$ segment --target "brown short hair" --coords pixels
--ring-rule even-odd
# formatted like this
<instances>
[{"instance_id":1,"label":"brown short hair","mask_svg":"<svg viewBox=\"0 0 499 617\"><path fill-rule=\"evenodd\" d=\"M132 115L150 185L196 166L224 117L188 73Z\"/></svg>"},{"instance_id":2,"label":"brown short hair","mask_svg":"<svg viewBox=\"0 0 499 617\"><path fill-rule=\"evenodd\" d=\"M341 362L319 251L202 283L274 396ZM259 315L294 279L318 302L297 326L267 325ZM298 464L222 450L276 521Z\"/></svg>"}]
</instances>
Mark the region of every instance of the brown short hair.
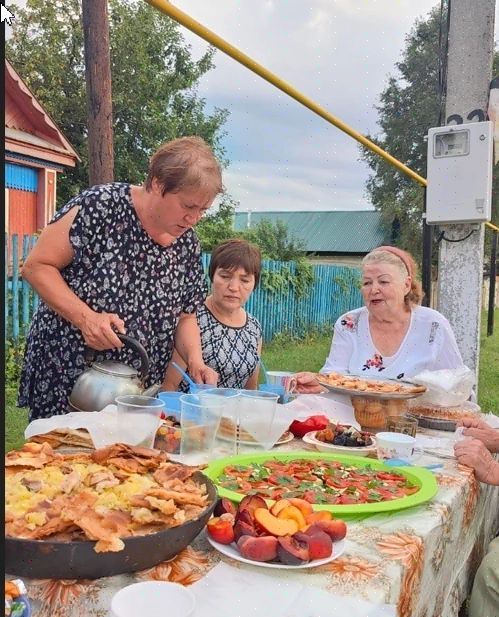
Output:
<instances>
[{"instance_id":1,"label":"brown short hair","mask_svg":"<svg viewBox=\"0 0 499 617\"><path fill-rule=\"evenodd\" d=\"M258 284L261 270L261 253L258 247L242 239L229 239L216 246L212 251L208 274L212 282L216 269L221 268L231 271L242 268L249 274L253 274L255 278L255 286Z\"/></svg>"},{"instance_id":2,"label":"brown short hair","mask_svg":"<svg viewBox=\"0 0 499 617\"><path fill-rule=\"evenodd\" d=\"M209 145L201 137L192 136L175 139L164 144L151 156L148 174L145 183L146 191L151 191L153 179L156 178L162 187L162 195L178 192L182 190L205 190L215 196L223 191L221 168L219 163Z\"/></svg>"},{"instance_id":3,"label":"brown short hair","mask_svg":"<svg viewBox=\"0 0 499 617\"><path fill-rule=\"evenodd\" d=\"M411 278L411 288L404 298L405 302L408 306L415 305L420 305L424 295L421 284L418 279L418 267L413 257L406 251L397 248L394 250L398 253L392 252L385 247L380 247L372 251L365 256L362 261L363 266L368 264L377 263L387 263L397 267L404 279L408 274Z\"/></svg>"}]
</instances>

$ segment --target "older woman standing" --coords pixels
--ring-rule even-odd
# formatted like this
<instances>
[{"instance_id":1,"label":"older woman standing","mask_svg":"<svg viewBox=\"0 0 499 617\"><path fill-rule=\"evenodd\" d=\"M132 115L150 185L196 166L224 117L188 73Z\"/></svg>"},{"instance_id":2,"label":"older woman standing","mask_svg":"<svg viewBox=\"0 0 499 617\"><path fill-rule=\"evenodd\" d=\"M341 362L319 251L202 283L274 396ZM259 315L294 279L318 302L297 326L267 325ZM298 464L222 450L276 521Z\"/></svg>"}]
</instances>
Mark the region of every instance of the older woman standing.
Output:
<instances>
[{"instance_id":1,"label":"older woman standing","mask_svg":"<svg viewBox=\"0 0 499 617\"><path fill-rule=\"evenodd\" d=\"M343 314L335 323L333 338L329 355L320 373L334 372L373 375L390 378L409 378L424 370L437 370L462 366L463 362L448 320L433 309L420 306L422 295L421 287L417 279L417 268L412 255L396 247L382 246L372 251L364 257L362 264L362 283L361 292L366 306ZM315 392L320 391L311 373L301 373L297 375L299 392Z\"/></svg>"},{"instance_id":2,"label":"older woman standing","mask_svg":"<svg viewBox=\"0 0 499 617\"><path fill-rule=\"evenodd\" d=\"M260 324L256 318L246 312L243 308L259 281L261 266L261 256L259 248L242 239L231 239L220 244L213 250L209 268L209 276L212 284L211 293L197 310L196 314L201 336L203 359L206 364L219 374L218 387L256 389L258 381L259 363L262 344L262 332ZM179 390L187 391L187 382L181 382L180 376L173 366L168 366L163 387L167 390ZM175 351L173 360L182 366L186 364L179 352Z\"/></svg>"},{"instance_id":3,"label":"older woman standing","mask_svg":"<svg viewBox=\"0 0 499 617\"><path fill-rule=\"evenodd\" d=\"M45 229L25 262L22 274L43 299L31 324L21 379L18 405L30 407L30 419L66 413L68 397L77 378L84 369L84 350L86 345L105 352L105 358L132 364L137 361L130 349L124 347L116 334L127 332L144 346L150 358L150 369L147 386L162 380L175 344L186 359L195 380L216 383L217 375L202 362L199 332L195 317L196 308L203 303L206 293L198 240L192 229L222 189L220 166L208 145L199 137L185 137L166 143L152 156L146 182L140 186L117 182L91 187L68 202Z\"/></svg>"}]
</instances>

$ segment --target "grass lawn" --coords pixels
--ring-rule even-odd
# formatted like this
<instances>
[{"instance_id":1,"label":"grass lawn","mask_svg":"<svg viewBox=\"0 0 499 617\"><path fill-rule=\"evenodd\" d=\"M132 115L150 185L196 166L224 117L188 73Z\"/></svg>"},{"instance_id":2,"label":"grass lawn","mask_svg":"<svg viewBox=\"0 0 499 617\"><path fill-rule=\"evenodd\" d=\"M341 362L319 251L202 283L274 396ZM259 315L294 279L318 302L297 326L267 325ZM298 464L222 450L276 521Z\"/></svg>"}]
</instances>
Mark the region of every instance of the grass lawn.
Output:
<instances>
[{"instance_id":1,"label":"grass lawn","mask_svg":"<svg viewBox=\"0 0 499 617\"><path fill-rule=\"evenodd\" d=\"M328 354L331 342L330 335L326 335L310 337L302 341L280 338L269 344L264 346L263 360L268 370L281 370L298 371L303 370L318 371L322 366ZM499 335L499 310L495 310L495 334L491 337L486 337L486 313L483 314L480 359L479 392L479 403L484 412L491 412L499 415ZM14 387L6 387L5 444L6 451L20 446L23 442L23 433L27 423L27 410L15 408L15 402L16 392Z\"/></svg>"}]
</instances>

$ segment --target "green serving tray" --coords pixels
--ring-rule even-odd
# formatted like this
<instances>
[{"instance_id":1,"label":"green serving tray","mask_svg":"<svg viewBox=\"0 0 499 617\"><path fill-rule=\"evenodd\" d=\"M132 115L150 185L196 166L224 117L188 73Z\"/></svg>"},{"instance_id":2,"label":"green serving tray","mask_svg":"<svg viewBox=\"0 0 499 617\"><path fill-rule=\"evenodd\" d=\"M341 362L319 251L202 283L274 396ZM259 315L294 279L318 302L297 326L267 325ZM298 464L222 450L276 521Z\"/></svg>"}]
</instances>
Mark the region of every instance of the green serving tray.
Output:
<instances>
[{"instance_id":1,"label":"green serving tray","mask_svg":"<svg viewBox=\"0 0 499 617\"><path fill-rule=\"evenodd\" d=\"M295 452L274 454L269 452L238 455L212 461L202 472L216 483L219 497L226 497L235 502L240 502L244 496L244 494L225 489L217 484L218 477L223 474L223 469L229 465L247 465L253 463L262 463L268 460L286 461L299 459L326 460L334 460L352 466L361 467L370 466L374 469L384 470L391 472L395 471L405 476L409 481L420 489L415 493L395 500L362 504L329 505L317 504L313 505L314 510L325 510L338 515L352 515L373 514L381 512L391 512L419 505L428 501L434 497L439 489L434 475L428 470L412 466L408 467L389 467L376 460L363 457L347 456L327 453Z\"/></svg>"}]
</instances>

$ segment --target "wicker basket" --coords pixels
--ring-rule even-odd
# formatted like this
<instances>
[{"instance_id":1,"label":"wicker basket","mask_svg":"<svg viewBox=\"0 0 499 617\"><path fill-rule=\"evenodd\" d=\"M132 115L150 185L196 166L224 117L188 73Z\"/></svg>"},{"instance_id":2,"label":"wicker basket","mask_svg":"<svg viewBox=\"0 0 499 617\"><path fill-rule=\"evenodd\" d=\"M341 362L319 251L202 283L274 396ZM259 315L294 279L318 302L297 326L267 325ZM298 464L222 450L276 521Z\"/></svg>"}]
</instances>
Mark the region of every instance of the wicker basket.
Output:
<instances>
[{"instance_id":1,"label":"wicker basket","mask_svg":"<svg viewBox=\"0 0 499 617\"><path fill-rule=\"evenodd\" d=\"M351 400L354 410L354 417L360 425L362 430L375 433L385 429L386 423L387 416L399 416L405 413L408 408L408 401L404 399L364 397L353 396Z\"/></svg>"}]
</instances>

